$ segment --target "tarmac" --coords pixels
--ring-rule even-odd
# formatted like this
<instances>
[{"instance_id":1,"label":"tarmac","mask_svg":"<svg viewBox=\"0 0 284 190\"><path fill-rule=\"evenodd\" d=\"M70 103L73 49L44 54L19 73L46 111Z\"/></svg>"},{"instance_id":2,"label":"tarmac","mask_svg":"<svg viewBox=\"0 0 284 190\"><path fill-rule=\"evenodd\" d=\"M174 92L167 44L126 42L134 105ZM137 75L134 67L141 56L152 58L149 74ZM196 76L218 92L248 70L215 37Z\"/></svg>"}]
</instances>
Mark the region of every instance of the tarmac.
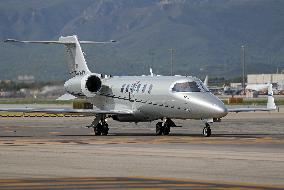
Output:
<instances>
[{"instance_id":1,"label":"tarmac","mask_svg":"<svg viewBox=\"0 0 284 190\"><path fill-rule=\"evenodd\" d=\"M109 120L110 132L109 136L94 136L92 129L86 128L92 121L92 117L29 118L23 117L0 118L0 189L134 189L141 189L145 188L152 189L284 189L284 115L282 107L279 112L263 113L258 112L246 113L231 113L220 122L212 125L213 134L210 138L202 137L203 121L187 120L176 120L176 125L182 125L182 128L172 128L170 136L155 136L155 122L149 123L121 123Z\"/></svg>"}]
</instances>

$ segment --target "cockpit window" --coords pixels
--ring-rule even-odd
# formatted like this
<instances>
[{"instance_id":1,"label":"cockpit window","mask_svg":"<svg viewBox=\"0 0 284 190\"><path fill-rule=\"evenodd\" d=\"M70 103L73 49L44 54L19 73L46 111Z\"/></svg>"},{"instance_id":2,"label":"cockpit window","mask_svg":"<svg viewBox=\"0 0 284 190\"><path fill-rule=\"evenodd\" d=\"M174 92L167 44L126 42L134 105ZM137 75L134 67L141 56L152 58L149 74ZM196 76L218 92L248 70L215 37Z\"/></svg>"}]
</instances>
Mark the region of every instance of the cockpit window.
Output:
<instances>
[{"instance_id":1,"label":"cockpit window","mask_svg":"<svg viewBox=\"0 0 284 190\"><path fill-rule=\"evenodd\" d=\"M172 91L177 92L201 92L201 89L200 89L198 84L194 81L192 82L186 82L176 83L172 89Z\"/></svg>"}]
</instances>

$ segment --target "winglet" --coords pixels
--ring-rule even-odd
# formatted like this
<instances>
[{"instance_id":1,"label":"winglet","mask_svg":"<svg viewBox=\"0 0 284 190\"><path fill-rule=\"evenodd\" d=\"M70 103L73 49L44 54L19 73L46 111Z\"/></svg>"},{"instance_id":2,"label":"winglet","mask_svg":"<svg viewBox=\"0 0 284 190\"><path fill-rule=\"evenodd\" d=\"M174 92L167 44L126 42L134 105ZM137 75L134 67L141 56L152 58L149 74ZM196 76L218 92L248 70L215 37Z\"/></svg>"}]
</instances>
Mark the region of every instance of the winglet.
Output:
<instances>
[{"instance_id":1,"label":"winglet","mask_svg":"<svg viewBox=\"0 0 284 190\"><path fill-rule=\"evenodd\" d=\"M273 93L272 84L269 84L268 89L268 98L267 105L267 109L271 110L275 110L276 108L276 106L274 100Z\"/></svg>"}]
</instances>

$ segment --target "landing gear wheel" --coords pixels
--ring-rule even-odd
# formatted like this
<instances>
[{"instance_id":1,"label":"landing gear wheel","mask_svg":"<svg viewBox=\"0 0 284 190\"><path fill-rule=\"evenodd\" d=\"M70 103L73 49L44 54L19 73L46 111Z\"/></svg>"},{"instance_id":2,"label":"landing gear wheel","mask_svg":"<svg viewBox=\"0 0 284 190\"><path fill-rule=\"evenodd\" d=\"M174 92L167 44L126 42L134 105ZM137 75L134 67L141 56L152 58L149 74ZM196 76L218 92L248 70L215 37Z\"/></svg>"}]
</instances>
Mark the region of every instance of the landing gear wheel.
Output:
<instances>
[{"instance_id":1,"label":"landing gear wheel","mask_svg":"<svg viewBox=\"0 0 284 190\"><path fill-rule=\"evenodd\" d=\"M170 131L170 127L168 126L164 126L164 130L163 134L165 135L169 135Z\"/></svg>"},{"instance_id":2,"label":"landing gear wheel","mask_svg":"<svg viewBox=\"0 0 284 190\"><path fill-rule=\"evenodd\" d=\"M96 136L100 136L102 133L102 129L103 127L99 122L95 128L94 126L94 131Z\"/></svg>"},{"instance_id":3,"label":"landing gear wheel","mask_svg":"<svg viewBox=\"0 0 284 190\"><path fill-rule=\"evenodd\" d=\"M169 135L170 131L170 129L172 126L176 126L170 119L166 119L168 120L163 124L163 122L158 122L156 125L156 135Z\"/></svg>"},{"instance_id":4,"label":"landing gear wheel","mask_svg":"<svg viewBox=\"0 0 284 190\"><path fill-rule=\"evenodd\" d=\"M171 127L175 127L176 126L174 122L170 119L169 118L165 120L167 121L164 123L164 129L163 134L165 135L169 135Z\"/></svg>"},{"instance_id":5,"label":"landing gear wheel","mask_svg":"<svg viewBox=\"0 0 284 190\"><path fill-rule=\"evenodd\" d=\"M203 136L205 137L207 137L211 136L211 129L209 124L208 123L204 124L206 125L203 130Z\"/></svg>"},{"instance_id":6,"label":"landing gear wheel","mask_svg":"<svg viewBox=\"0 0 284 190\"><path fill-rule=\"evenodd\" d=\"M108 125L106 122L102 127L102 135L106 136L107 135L109 130Z\"/></svg>"},{"instance_id":7,"label":"landing gear wheel","mask_svg":"<svg viewBox=\"0 0 284 190\"><path fill-rule=\"evenodd\" d=\"M106 117L105 115L101 115L101 116L96 117L92 123L90 127L93 127L94 128L94 132L96 136L105 135L107 135L109 130L108 125L106 122Z\"/></svg>"},{"instance_id":8,"label":"landing gear wheel","mask_svg":"<svg viewBox=\"0 0 284 190\"><path fill-rule=\"evenodd\" d=\"M156 125L156 135L162 135L164 130L163 131L164 128L162 122L158 122Z\"/></svg>"}]
</instances>

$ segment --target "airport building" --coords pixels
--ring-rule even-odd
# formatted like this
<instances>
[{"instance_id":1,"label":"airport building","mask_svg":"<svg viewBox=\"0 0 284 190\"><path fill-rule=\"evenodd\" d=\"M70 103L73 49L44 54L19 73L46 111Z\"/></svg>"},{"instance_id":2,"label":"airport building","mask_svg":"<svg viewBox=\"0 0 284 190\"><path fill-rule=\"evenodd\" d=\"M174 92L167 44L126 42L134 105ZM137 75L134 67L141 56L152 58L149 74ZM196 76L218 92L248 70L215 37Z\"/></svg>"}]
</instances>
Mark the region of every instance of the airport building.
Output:
<instances>
[{"instance_id":1,"label":"airport building","mask_svg":"<svg viewBox=\"0 0 284 190\"><path fill-rule=\"evenodd\" d=\"M247 77L247 83L250 84L255 84L272 83L278 83L284 81L284 74L248 74Z\"/></svg>"},{"instance_id":2,"label":"airport building","mask_svg":"<svg viewBox=\"0 0 284 190\"><path fill-rule=\"evenodd\" d=\"M17 82L20 83L31 84L35 83L35 77L32 75L19 75L17 78Z\"/></svg>"}]
</instances>

